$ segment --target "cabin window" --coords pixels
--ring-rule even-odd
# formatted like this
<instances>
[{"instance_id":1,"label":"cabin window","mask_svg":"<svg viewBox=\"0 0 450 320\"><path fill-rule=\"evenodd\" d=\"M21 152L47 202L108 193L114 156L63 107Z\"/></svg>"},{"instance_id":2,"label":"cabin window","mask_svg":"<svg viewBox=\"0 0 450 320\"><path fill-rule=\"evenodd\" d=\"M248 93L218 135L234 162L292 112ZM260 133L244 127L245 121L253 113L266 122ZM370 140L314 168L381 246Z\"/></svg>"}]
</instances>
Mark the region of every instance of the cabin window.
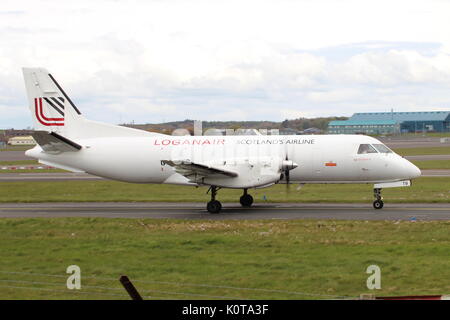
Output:
<instances>
[{"instance_id":1,"label":"cabin window","mask_svg":"<svg viewBox=\"0 0 450 320\"><path fill-rule=\"evenodd\" d=\"M364 154L373 153L377 153L376 149L371 145L369 144L362 144L359 146L358 153L359 154Z\"/></svg>"},{"instance_id":2,"label":"cabin window","mask_svg":"<svg viewBox=\"0 0 450 320\"><path fill-rule=\"evenodd\" d=\"M383 153L392 153L393 151L383 144L375 144L373 145L377 150L378 152Z\"/></svg>"}]
</instances>

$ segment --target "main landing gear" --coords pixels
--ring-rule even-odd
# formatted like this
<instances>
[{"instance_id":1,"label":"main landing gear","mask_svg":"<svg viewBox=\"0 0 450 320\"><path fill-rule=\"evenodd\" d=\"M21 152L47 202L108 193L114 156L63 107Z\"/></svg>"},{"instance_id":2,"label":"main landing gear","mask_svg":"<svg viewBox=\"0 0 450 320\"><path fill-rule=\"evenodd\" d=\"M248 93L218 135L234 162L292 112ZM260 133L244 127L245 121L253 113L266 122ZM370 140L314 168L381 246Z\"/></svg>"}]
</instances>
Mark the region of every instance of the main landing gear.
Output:
<instances>
[{"instance_id":1,"label":"main landing gear","mask_svg":"<svg viewBox=\"0 0 450 320\"><path fill-rule=\"evenodd\" d=\"M247 193L247 190L249 189L244 189L244 193L240 198L240 204L244 207L251 207L251 206L253 203L253 197Z\"/></svg>"},{"instance_id":2,"label":"main landing gear","mask_svg":"<svg viewBox=\"0 0 450 320\"><path fill-rule=\"evenodd\" d=\"M373 203L373 207L376 209L382 209L384 204L385 203L381 200L383 199L381 195L381 188L374 188L374 196L376 200Z\"/></svg>"},{"instance_id":3,"label":"main landing gear","mask_svg":"<svg viewBox=\"0 0 450 320\"><path fill-rule=\"evenodd\" d=\"M222 204L217 200L216 199L217 192L220 188L216 186L211 186L208 190L208 192L211 192L211 199L207 204L207 211L213 214L215 214L219 213L222 208ZM240 198L240 204L244 207L250 207L253 203L253 197L249 194L247 192L248 189L244 189L244 193L243 194Z\"/></svg>"},{"instance_id":4,"label":"main landing gear","mask_svg":"<svg viewBox=\"0 0 450 320\"><path fill-rule=\"evenodd\" d=\"M209 213L215 214L219 213L222 207L221 202L215 199L218 189L216 186L211 186L208 191L208 192L211 191L211 202L210 200L207 204L207 209Z\"/></svg>"}]
</instances>

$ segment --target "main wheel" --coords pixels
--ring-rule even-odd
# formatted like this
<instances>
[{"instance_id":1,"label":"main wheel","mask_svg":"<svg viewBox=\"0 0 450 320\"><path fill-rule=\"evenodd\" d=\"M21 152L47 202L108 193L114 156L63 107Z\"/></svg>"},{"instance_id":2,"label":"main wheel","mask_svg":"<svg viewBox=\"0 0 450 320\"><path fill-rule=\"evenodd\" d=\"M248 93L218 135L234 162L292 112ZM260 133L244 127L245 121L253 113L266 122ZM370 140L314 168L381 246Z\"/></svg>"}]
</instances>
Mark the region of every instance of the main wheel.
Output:
<instances>
[{"instance_id":1,"label":"main wheel","mask_svg":"<svg viewBox=\"0 0 450 320\"><path fill-rule=\"evenodd\" d=\"M220 202L216 200L213 200L207 203L207 208L208 212L212 213L213 214L219 213L222 207L221 203Z\"/></svg>"},{"instance_id":2,"label":"main wheel","mask_svg":"<svg viewBox=\"0 0 450 320\"><path fill-rule=\"evenodd\" d=\"M251 207L251 206L253 202L253 198L252 196L248 194L244 194L244 195L240 197L240 202L243 207Z\"/></svg>"},{"instance_id":3,"label":"main wheel","mask_svg":"<svg viewBox=\"0 0 450 320\"><path fill-rule=\"evenodd\" d=\"M383 202L382 200L376 200L373 202L373 206L375 209L379 209L383 208L384 203Z\"/></svg>"}]
</instances>

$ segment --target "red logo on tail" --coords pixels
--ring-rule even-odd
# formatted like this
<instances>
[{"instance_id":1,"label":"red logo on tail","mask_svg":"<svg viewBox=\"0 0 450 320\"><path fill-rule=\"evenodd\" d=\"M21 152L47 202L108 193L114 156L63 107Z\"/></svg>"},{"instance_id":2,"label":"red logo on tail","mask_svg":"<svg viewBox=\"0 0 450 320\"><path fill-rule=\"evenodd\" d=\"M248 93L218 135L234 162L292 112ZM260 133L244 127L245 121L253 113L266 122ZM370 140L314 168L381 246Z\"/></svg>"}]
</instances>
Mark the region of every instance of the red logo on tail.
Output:
<instances>
[{"instance_id":1,"label":"red logo on tail","mask_svg":"<svg viewBox=\"0 0 450 320\"><path fill-rule=\"evenodd\" d=\"M44 115L43 111L42 102L42 98L36 98L34 99L35 105L35 113L36 117L39 122L40 123L45 126L63 126L64 124L64 118L49 118Z\"/></svg>"}]
</instances>

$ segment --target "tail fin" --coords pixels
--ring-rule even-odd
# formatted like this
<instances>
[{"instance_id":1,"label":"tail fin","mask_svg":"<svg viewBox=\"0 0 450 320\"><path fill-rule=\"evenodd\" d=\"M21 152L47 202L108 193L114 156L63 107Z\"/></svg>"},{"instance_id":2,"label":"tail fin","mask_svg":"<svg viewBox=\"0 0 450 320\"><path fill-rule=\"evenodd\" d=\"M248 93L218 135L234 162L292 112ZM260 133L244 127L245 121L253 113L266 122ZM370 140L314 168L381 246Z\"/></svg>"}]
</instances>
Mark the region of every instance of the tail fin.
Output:
<instances>
[{"instance_id":1,"label":"tail fin","mask_svg":"<svg viewBox=\"0 0 450 320\"><path fill-rule=\"evenodd\" d=\"M146 136L155 134L146 131L92 121L84 118L81 113L64 91L52 75L45 68L23 68L23 72L30 110L34 121L34 126L35 130L51 132L55 132L67 138L84 138L107 137L130 136Z\"/></svg>"},{"instance_id":2,"label":"tail fin","mask_svg":"<svg viewBox=\"0 0 450 320\"><path fill-rule=\"evenodd\" d=\"M34 127L38 130L55 131L64 134L68 123L74 121L81 120L81 113L50 73L46 69L40 68L23 68L23 71L30 109L34 122Z\"/></svg>"}]
</instances>

